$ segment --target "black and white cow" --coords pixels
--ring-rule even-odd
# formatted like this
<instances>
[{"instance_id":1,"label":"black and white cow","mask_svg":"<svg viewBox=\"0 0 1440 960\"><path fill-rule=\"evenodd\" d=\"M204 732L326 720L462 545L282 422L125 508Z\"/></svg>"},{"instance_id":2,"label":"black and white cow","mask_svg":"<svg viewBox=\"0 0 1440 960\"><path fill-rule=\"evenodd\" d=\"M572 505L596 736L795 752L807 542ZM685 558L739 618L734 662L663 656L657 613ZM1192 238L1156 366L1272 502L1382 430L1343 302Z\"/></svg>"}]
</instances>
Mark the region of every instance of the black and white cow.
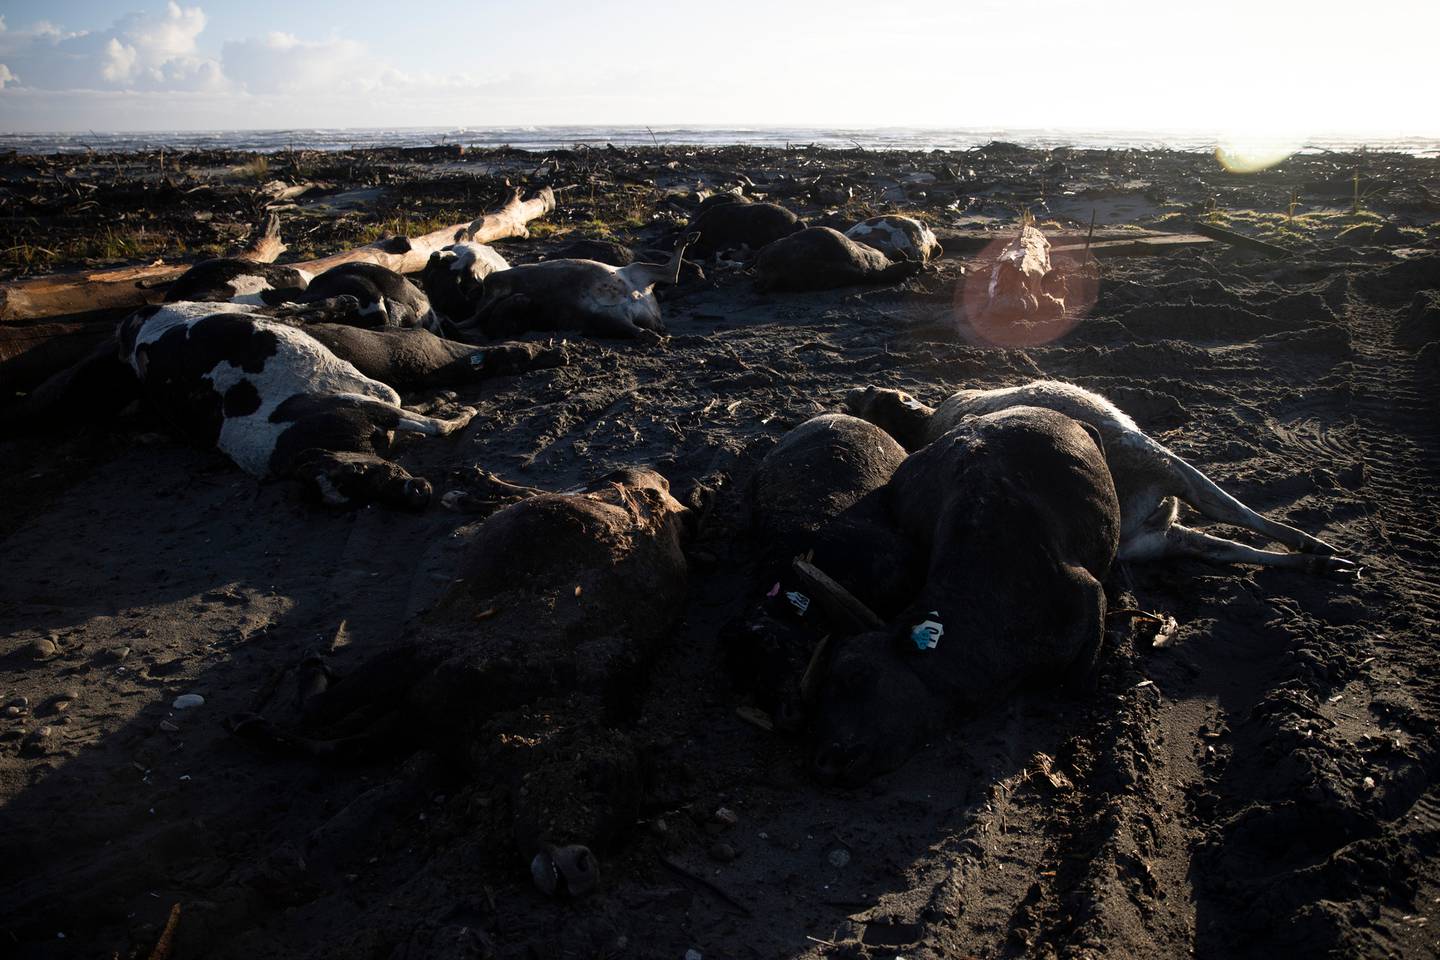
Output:
<instances>
[{"instance_id":1,"label":"black and white cow","mask_svg":"<svg viewBox=\"0 0 1440 960\"><path fill-rule=\"evenodd\" d=\"M1105 455L1119 492L1123 519L1120 554L1122 560L1147 560L1165 557L1196 557L1218 563L1237 563L1294 568L1321 574L1352 576L1360 570L1353 562L1337 557L1332 546L1291 526L1264 517L1224 491L1200 471L1144 433L1134 421L1103 396L1061 381L1036 381L1019 387L959 391L933 409L900 390L870 387L853 390L846 399L847 411L882 426L908 450L918 450L970 416L995 412L1022 405L1052 409L1093 426L1102 437ZM1253 530L1302 553L1264 550L1194 530L1176 522L1181 499L1212 519Z\"/></svg>"},{"instance_id":2,"label":"black and white cow","mask_svg":"<svg viewBox=\"0 0 1440 960\"><path fill-rule=\"evenodd\" d=\"M833 640L817 658L814 772L823 780L856 783L901 765L954 713L985 707L1021 683L1058 680L1089 671L1101 649L1106 606L1103 585L1120 541L1120 506L1095 429L1051 410L1019 406L966 419L903 462L885 488L900 533L929 559L922 581L902 612L882 625Z\"/></svg>"},{"instance_id":3,"label":"black and white cow","mask_svg":"<svg viewBox=\"0 0 1440 960\"><path fill-rule=\"evenodd\" d=\"M259 262L242 258L216 258L195 264L166 288L164 300L168 302L226 302L255 306L272 306L287 302L304 293L312 278L311 274L293 266Z\"/></svg>"},{"instance_id":4,"label":"black and white cow","mask_svg":"<svg viewBox=\"0 0 1440 960\"><path fill-rule=\"evenodd\" d=\"M853 240L878 250L892 261L907 260L916 260L924 263L943 255L943 249L935 235L926 224L916 218L892 214L869 218L856 224L845 231L845 235Z\"/></svg>"},{"instance_id":5,"label":"black and white cow","mask_svg":"<svg viewBox=\"0 0 1440 960\"><path fill-rule=\"evenodd\" d=\"M146 399L193 441L218 448L246 472L258 477L296 478L328 505L356 506L375 501L396 507L423 508L433 495L430 484L387 459L398 431L437 436L459 431L474 417L474 408L462 407L452 419L440 419L403 406L395 389L363 374L303 330L231 304L180 303L144 308L122 321L117 332L119 357L135 372Z\"/></svg>"},{"instance_id":6,"label":"black and white cow","mask_svg":"<svg viewBox=\"0 0 1440 960\"><path fill-rule=\"evenodd\" d=\"M440 316L435 311L425 293L403 275L378 264L366 262L351 262L338 265L315 276L302 296L295 298L298 302L311 303L347 296L355 298L360 306L354 322L367 327L420 327L437 334L445 333Z\"/></svg>"},{"instance_id":7,"label":"black and white cow","mask_svg":"<svg viewBox=\"0 0 1440 960\"><path fill-rule=\"evenodd\" d=\"M462 325L470 321L483 294L485 279L493 273L510 269L509 263L489 245L461 241L448 246L432 254L421 274L420 284L432 308L445 320L455 325Z\"/></svg>"}]
</instances>

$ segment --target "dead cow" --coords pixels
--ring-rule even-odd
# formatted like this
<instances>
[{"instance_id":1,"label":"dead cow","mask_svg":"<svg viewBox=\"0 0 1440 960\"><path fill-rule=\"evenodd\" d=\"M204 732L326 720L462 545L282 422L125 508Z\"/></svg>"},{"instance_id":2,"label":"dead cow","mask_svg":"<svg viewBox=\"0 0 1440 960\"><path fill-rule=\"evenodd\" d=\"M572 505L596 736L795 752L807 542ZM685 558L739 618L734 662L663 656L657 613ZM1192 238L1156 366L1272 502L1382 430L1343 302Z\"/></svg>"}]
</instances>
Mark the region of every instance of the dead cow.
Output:
<instances>
[{"instance_id":1,"label":"dead cow","mask_svg":"<svg viewBox=\"0 0 1440 960\"><path fill-rule=\"evenodd\" d=\"M1353 562L1334 556L1335 548L1293 527L1262 516L1222 490L1203 473L1145 434L1130 417L1098 394L1058 381L1037 381L1023 386L990 390L961 390L933 409L898 390L870 387L853 390L845 400L848 411L883 427L909 450L918 450L969 417L1026 405L1056 410L1095 427L1103 439L1104 453L1119 492L1123 518L1119 558L1126 560L1146 560L1164 557L1196 557L1219 563L1239 563L1296 568L1319 574L1352 575L1359 571ZM1212 519L1250 529L1302 552L1298 554L1256 548L1191 529L1176 522L1181 499Z\"/></svg>"},{"instance_id":2,"label":"dead cow","mask_svg":"<svg viewBox=\"0 0 1440 960\"><path fill-rule=\"evenodd\" d=\"M701 260L720 254L738 253L746 257L773 241L790 235L804 228L806 224L785 207L772 203L754 203L737 194L718 194L705 201L687 229L699 235L693 246L692 255Z\"/></svg>"},{"instance_id":3,"label":"dead cow","mask_svg":"<svg viewBox=\"0 0 1440 960\"><path fill-rule=\"evenodd\" d=\"M1106 608L1102 583L1116 554L1120 525L1120 506L1094 429L1048 409L1019 407L968 419L904 461L887 487L899 531L929 558L923 584L904 611L888 625L833 640L818 655L809 693L817 699L815 772L822 780L854 784L901 765L953 713L983 707L1022 683L1060 680L1089 671L1100 651Z\"/></svg>"},{"instance_id":4,"label":"dead cow","mask_svg":"<svg viewBox=\"0 0 1440 960\"><path fill-rule=\"evenodd\" d=\"M358 323L365 326L421 327L437 334L445 332L439 316L434 310L424 292L400 273L378 264L366 262L352 262L339 265L316 275L298 302L314 302L344 296L354 296L359 302Z\"/></svg>"},{"instance_id":5,"label":"dead cow","mask_svg":"<svg viewBox=\"0 0 1440 960\"><path fill-rule=\"evenodd\" d=\"M852 240L878 250L892 261L915 260L924 263L943 255L943 249L935 235L926 224L915 218L891 214L873 217L856 224L844 232Z\"/></svg>"},{"instance_id":6,"label":"dead cow","mask_svg":"<svg viewBox=\"0 0 1440 960\"><path fill-rule=\"evenodd\" d=\"M771 243L761 250L755 264L757 289L799 291L828 289L857 284L874 284L895 282L919 272L923 265L920 261L892 261L878 250L855 241L829 227L810 227Z\"/></svg>"},{"instance_id":7,"label":"dead cow","mask_svg":"<svg viewBox=\"0 0 1440 960\"><path fill-rule=\"evenodd\" d=\"M456 325L468 323L483 296L485 279L491 274L510 269L510 264L489 245L459 241L432 254L421 274L420 284L432 308L445 320Z\"/></svg>"},{"instance_id":8,"label":"dead cow","mask_svg":"<svg viewBox=\"0 0 1440 960\"><path fill-rule=\"evenodd\" d=\"M614 726L639 706L647 666L683 609L688 570L682 547L692 513L672 496L665 478L639 467L613 473L572 494L535 491L473 527L457 574L460 578L439 603L412 626L403 640L333 683L323 665L311 659L301 728L287 731L255 714L234 719L234 732L271 747L316 757L381 759L422 749L443 750L447 769L469 769L482 795L498 784L512 784L510 822L492 824L491 836L516 836L541 889L583 893L594 881L594 861L582 847L551 847L551 843L582 841L602 849L635 823L643 793L637 744Z\"/></svg>"},{"instance_id":9,"label":"dead cow","mask_svg":"<svg viewBox=\"0 0 1440 960\"><path fill-rule=\"evenodd\" d=\"M305 291L312 278L311 274L295 267L238 258L216 258L195 264L166 288L164 300L168 302L227 302L257 306L272 306L287 302Z\"/></svg>"},{"instance_id":10,"label":"dead cow","mask_svg":"<svg viewBox=\"0 0 1440 960\"><path fill-rule=\"evenodd\" d=\"M875 610L895 614L919 581L912 551L894 529L883 489L906 453L885 431L863 420L840 414L826 414L807 421L788 432L757 468L750 487L752 531L762 554L754 601L744 615L724 626L722 638L732 671L783 731L799 731L805 717L799 684L817 639L838 627L824 601L792 567L794 557L805 553L816 567Z\"/></svg>"},{"instance_id":11,"label":"dead cow","mask_svg":"<svg viewBox=\"0 0 1440 960\"><path fill-rule=\"evenodd\" d=\"M522 265L490 275L472 321L459 327L458 335L468 339L474 333L493 338L525 331L550 331L573 330L597 337L653 338L666 332L654 288L657 283L677 283L687 244L682 241L666 264L635 263L619 268L591 260L552 260Z\"/></svg>"},{"instance_id":12,"label":"dead cow","mask_svg":"<svg viewBox=\"0 0 1440 960\"><path fill-rule=\"evenodd\" d=\"M990 323L1052 320L1064 315L1066 292L1064 277L1052 268L1049 243L1040 230L1031 224L1025 223L1016 237L1002 249L991 268L987 287L981 302L969 306L978 316L988 318Z\"/></svg>"},{"instance_id":13,"label":"dead cow","mask_svg":"<svg viewBox=\"0 0 1440 960\"><path fill-rule=\"evenodd\" d=\"M475 412L466 406L450 419L439 419L403 406L394 388L364 375L301 329L257 315L238 305L181 303L143 308L122 321L117 333L119 355L139 379L144 397L193 441L219 449L251 475L295 478L327 504L350 507L374 501L414 509L423 508L431 499L431 485L387 459L397 431L442 436L464 428Z\"/></svg>"}]
</instances>

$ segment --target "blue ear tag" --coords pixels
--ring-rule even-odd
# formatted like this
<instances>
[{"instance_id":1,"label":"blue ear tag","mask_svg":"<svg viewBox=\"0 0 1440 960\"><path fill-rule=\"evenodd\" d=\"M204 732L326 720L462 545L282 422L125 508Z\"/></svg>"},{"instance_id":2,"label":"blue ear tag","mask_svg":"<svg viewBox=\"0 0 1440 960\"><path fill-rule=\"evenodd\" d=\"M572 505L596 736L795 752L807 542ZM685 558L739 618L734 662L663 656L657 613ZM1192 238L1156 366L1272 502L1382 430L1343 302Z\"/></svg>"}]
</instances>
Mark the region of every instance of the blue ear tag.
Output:
<instances>
[{"instance_id":1,"label":"blue ear tag","mask_svg":"<svg viewBox=\"0 0 1440 960\"><path fill-rule=\"evenodd\" d=\"M918 650L923 651L935 649L944 633L944 626L937 620L925 620L911 629L911 639ZM930 611L929 616L938 618L938 611Z\"/></svg>"},{"instance_id":2,"label":"blue ear tag","mask_svg":"<svg viewBox=\"0 0 1440 960\"><path fill-rule=\"evenodd\" d=\"M477 368L483 365L485 357L485 351L479 351L469 355L469 361L472 368Z\"/></svg>"},{"instance_id":3,"label":"blue ear tag","mask_svg":"<svg viewBox=\"0 0 1440 960\"><path fill-rule=\"evenodd\" d=\"M797 591L792 591L784 594L799 615L804 616L808 610L811 602L810 598L803 594Z\"/></svg>"}]
</instances>

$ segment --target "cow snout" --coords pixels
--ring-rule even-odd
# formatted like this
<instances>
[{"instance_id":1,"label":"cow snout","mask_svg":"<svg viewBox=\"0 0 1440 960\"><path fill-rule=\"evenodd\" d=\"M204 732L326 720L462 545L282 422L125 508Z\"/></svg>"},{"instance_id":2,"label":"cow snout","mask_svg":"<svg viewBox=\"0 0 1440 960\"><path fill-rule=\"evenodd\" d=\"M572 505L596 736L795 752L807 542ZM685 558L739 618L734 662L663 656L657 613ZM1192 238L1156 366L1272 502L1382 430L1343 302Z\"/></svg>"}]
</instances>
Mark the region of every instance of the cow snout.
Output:
<instances>
[{"instance_id":1,"label":"cow snout","mask_svg":"<svg viewBox=\"0 0 1440 960\"><path fill-rule=\"evenodd\" d=\"M418 477L406 480L403 486L402 494L405 507L415 510L423 510L431 501L433 494L433 488L427 480Z\"/></svg>"},{"instance_id":2,"label":"cow snout","mask_svg":"<svg viewBox=\"0 0 1440 960\"><path fill-rule=\"evenodd\" d=\"M817 749L812 765L814 775L823 783L857 784L869 779L870 762L872 750L858 743L833 741Z\"/></svg>"}]
</instances>

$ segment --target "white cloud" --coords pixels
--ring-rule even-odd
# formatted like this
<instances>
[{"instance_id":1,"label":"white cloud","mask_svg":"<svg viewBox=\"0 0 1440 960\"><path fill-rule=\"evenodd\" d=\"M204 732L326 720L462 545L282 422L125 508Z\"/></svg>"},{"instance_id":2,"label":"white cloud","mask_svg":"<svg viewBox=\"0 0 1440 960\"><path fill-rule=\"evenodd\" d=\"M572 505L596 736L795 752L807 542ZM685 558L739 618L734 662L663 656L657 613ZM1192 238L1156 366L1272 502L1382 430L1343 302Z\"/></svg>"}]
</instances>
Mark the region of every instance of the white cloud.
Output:
<instances>
[{"instance_id":1,"label":"white cloud","mask_svg":"<svg viewBox=\"0 0 1440 960\"><path fill-rule=\"evenodd\" d=\"M92 90L117 88L139 90L193 90L213 88L222 79L217 61L201 54L197 41L207 21L200 7L183 7L171 1L161 13L138 12L126 14L105 30L67 32L45 21L20 30L0 29L0 58L31 87L46 90Z\"/></svg>"},{"instance_id":2,"label":"white cloud","mask_svg":"<svg viewBox=\"0 0 1440 960\"><path fill-rule=\"evenodd\" d=\"M370 60L363 45L349 40L306 41L287 33L273 32L261 37L226 42L222 49L221 66L225 77L250 93L262 94L303 92L321 97L346 89L366 86L367 78L377 74L379 65Z\"/></svg>"}]
</instances>

